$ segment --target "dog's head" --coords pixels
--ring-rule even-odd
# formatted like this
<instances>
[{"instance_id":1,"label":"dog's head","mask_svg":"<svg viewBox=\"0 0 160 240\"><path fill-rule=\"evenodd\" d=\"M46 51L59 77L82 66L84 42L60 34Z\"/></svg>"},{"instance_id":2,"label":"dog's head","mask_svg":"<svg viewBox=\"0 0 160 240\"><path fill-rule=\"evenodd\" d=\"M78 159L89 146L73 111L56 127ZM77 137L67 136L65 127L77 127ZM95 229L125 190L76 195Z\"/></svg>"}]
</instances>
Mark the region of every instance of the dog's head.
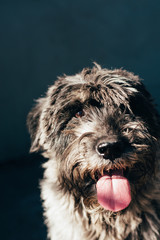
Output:
<instances>
[{"instance_id":1,"label":"dog's head","mask_svg":"<svg viewBox=\"0 0 160 240\"><path fill-rule=\"evenodd\" d=\"M44 155L54 160L55 167L57 170L57 183L61 189L68 191L74 196L77 203L82 200L85 206L94 208L98 206L97 196L110 194L106 191L112 191L114 189L104 190L108 188L108 183L120 189L115 191L123 192L121 188L129 188L125 191L131 191L132 203L135 197L148 183L154 176L156 168L156 152L158 147L159 135L159 116L152 102L150 95L138 77L124 70L113 70L103 69L97 64L91 69L85 69L80 73L74 76L68 76L60 77L49 89L45 97L38 100L36 105L28 115L28 125L32 141L31 152L38 151L42 151ZM102 196L104 202L109 200L105 200L106 196ZM110 199L115 197L111 192ZM100 205L104 205L99 198ZM115 185L114 181L121 182ZM131 198L129 194L125 198ZM118 200L121 201L122 197Z\"/></svg>"}]
</instances>

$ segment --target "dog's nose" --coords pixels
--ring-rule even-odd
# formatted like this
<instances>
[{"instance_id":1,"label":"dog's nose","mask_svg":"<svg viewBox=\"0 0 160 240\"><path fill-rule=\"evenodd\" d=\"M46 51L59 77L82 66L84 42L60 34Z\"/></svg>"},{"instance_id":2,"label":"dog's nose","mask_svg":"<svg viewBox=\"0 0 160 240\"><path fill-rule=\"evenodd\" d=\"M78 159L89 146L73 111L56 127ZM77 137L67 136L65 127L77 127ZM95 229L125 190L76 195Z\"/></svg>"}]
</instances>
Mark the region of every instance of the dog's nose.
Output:
<instances>
[{"instance_id":1,"label":"dog's nose","mask_svg":"<svg viewBox=\"0 0 160 240\"><path fill-rule=\"evenodd\" d=\"M110 159L112 161L117 158L121 157L121 156L125 150L125 145L123 141L118 141L114 142L106 142L100 143L97 147L97 153L102 156L103 156L104 159Z\"/></svg>"}]
</instances>

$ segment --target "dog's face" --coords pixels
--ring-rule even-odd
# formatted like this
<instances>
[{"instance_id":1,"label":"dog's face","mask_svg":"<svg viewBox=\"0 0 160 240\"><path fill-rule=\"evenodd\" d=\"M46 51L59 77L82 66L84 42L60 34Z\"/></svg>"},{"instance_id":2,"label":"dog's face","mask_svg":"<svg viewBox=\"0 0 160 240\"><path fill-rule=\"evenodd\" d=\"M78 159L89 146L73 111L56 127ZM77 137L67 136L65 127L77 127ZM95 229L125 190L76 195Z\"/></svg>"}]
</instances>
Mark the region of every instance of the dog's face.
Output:
<instances>
[{"instance_id":1,"label":"dog's face","mask_svg":"<svg viewBox=\"0 0 160 240\"><path fill-rule=\"evenodd\" d=\"M101 69L98 65L92 69L85 69L79 74L69 77L65 76L57 80L54 85L49 88L46 97L40 99L27 118L32 140L32 144L31 151L43 151L50 159L54 159L57 172L57 182L61 190L68 191L74 196L76 202L82 201L87 208L97 208L100 206L97 199L98 186L97 182L104 176L111 179L113 175L120 176L128 182L130 187L132 203L137 195L155 174L156 162L156 153L159 137L159 117L153 105L149 94L137 76L122 70L116 70L112 71L105 69Z\"/></svg>"}]
</instances>

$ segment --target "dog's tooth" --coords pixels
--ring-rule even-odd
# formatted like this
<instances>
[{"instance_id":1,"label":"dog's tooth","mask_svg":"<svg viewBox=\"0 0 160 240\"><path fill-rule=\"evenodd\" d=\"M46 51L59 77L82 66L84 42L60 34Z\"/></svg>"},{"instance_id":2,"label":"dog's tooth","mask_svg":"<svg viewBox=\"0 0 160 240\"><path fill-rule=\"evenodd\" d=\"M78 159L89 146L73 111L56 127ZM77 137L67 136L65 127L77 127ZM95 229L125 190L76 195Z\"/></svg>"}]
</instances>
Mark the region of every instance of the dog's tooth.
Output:
<instances>
[{"instance_id":1,"label":"dog's tooth","mask_svg":"<svg viewBox=\"0 0 160 240\"><path fill-rule=\"evenodd\" d=\"M119 163L117 163L117 168L118 170L122 168L121 164Z\"/></svg>"},{"instance_id":2,"label":"dog's tooth","mask_svg":"<svg viewBox=\"0 0 160 240\"><path fill-rule=\"evenodd\" d=\"M94 181L95 179L95 173L93 169L90 174L91 174L91 177Z\"/></svg>"},{"instance_id":3,"label":"dog's tooth","mask_svg":"<svg viewBox=\"0 0 160 240\"><path fill-rule=\"evenodd\" d=\"M104 168L101 168L100 173L102 177L104 174Z\"/></svg>"},{"instance_id":4,"label":"dog's tooth","mask_svg":"<svg viewBox=\"0 0 160 240\"><path fill-rule=\"evenodd\" d=\"M93 172L92 171L90 172L91 178L93 178Z\"/></svg>"}]
</instances>

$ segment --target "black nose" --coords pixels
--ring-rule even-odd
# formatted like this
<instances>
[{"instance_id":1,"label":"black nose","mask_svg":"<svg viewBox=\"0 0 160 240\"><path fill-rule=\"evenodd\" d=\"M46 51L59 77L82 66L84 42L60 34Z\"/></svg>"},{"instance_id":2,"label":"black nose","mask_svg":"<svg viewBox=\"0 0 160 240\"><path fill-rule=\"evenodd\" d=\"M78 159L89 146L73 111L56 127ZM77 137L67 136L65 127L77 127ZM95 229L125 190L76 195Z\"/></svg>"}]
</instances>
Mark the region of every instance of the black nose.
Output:
<instances>
[{"instance_id":1,"label":"black nose","mask_svg":"<svg viewBox=\"0 0 160 240\"><path fill-rule=\"evenodd\" d=\"M106 142L100 143L97 147L97 151L99 155L103 156L104 159L110 159L112 161L117 158L121 157L122 155L125 151L125 143L122 141L118 141L114 142Z\"/></svg>"}]
</instances>

